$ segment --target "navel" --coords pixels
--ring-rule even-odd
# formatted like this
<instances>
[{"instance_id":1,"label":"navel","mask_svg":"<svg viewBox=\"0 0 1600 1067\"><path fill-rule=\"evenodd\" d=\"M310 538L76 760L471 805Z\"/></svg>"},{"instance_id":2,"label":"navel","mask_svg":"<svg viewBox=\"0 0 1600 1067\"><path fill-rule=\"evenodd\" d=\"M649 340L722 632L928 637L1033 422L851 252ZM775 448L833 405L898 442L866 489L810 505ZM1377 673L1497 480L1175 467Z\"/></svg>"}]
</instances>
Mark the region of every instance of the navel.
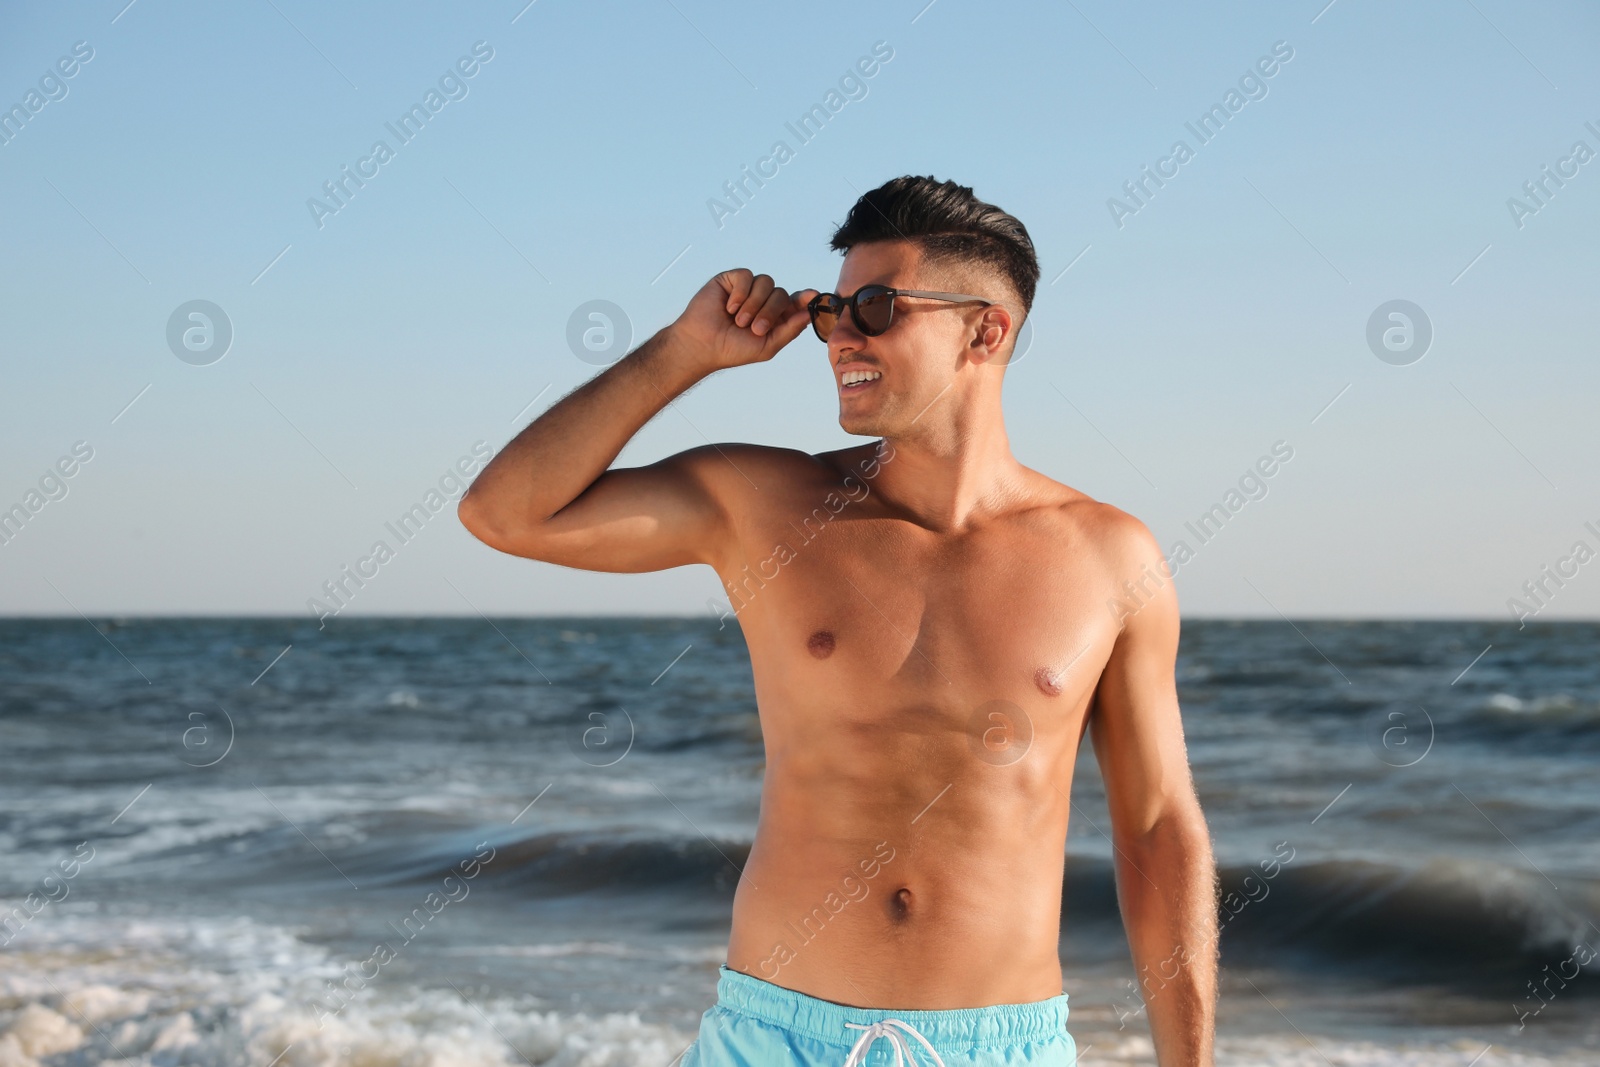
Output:
<instances>
[{"instance_id":1,"label":"navel","mask_svg":"<svg viewBox=\"0 0 1600 1067\"><path fill-rule=\"evenodd\" d=\"M908 888L902 887L887 899L887 909L892 920L902 922L910 917L912 909L912 891Z\"/></svg>"},{"instance_id":2,"label":"navel","mask_svg":"<svg viewBox=\"0 0 1600 1067\"><path fill-rule=\"evenodd\" d=\"M830 630L818 630L810 635L807 644L808 650L813 657L819 659L826 659L834 652L836 643L834 635Z\"/></svg>"},{"instance_id":3,"label":"navel","mask_svg":"<svg viewBox=\"0 0 1600 1067\"><path fill-rule=\"evenodd\" d=\"M1045 695L1052 696L1060 695L1062 688L1061 682L1062 672L1046 667L1039 667L1034 674L1034 681L1036 685Z\"/></svg>"}]
</instances>

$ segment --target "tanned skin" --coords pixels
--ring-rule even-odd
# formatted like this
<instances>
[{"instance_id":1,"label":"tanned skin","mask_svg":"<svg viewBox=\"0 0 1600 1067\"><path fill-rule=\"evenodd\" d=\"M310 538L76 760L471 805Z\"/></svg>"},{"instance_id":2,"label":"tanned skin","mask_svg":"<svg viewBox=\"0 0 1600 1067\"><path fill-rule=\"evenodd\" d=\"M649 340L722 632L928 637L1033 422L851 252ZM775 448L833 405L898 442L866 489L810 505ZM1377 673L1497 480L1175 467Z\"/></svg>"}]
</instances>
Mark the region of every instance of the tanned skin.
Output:
<instances>
[{"instance_id":1,"label":"tanned skin","mask_svg":"<svg viewBox=\"0 0 1600 1067\"><path fill-rule=\"evenodd\" d=\"M790 295L768 276L733 269L710 279L673 324L541 415L495 456L462 499L458 514L472 534L502 552L595 572L640 572L705 563L720 575L749 647L766 756L758 829L734 899L729 967L822 1000L882 1009L949 1009L1040 1001L1063 991L1059 949L1064 858L1075 759L1087 730L1108 791L1119 900L1161 1065L1210 1065L1214 1022L1216 910L1212 849L1187 762L1174 677L1180 614L1156 541L1138 520L1023 466L1012 456L1002 418L1001 383L1022 305L1001 274L959 264L927 264L912 241L859 244L847 253L835 290L846 296L865 284L982 294L997 305L899 297L889 331L867 338L845 314L826 345L845 431L881 440L820 455L749 444L707 445L637 468L610 468L622 448L663 407L711 373L769 360L809 327L810 288ZM865 386L841 384L852 369L882 372Z\"/></svg>"}]
</instances>

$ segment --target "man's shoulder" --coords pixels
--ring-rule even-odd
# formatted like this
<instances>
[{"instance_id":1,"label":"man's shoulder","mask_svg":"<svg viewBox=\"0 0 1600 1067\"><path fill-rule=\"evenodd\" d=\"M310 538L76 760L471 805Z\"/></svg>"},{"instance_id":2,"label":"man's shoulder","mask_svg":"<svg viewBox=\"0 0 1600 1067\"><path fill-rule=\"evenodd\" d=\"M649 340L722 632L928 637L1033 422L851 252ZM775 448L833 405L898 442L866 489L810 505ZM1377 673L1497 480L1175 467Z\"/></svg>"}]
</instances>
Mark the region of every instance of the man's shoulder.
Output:
<instances>
[{"instance_id":1,"label":"man's shoulder","mask_svg":"<svg viewBox=\"0 0 1600 1067\"><path fill-rule=\"evenodd\" d=\"M1107 562L1126 563L1160 556L1159 546L1146 524L1133 515L1114 505L1097 499L1081 491L1034 472L1042 485L1041 496L1049 513L1069 531L1079 543L1093 546Z\"/></svg>"},{"instance_id":2,"label":"man's shoulder","mask_svg":"<svg viewBox=\"0 0 1600 1067\"><path fill-rule=\"evenodd\" d=\"M1055 509L1066 535L1067 551L1088 556L1108 583L1112 609L1119 622L1119 632L1129 631L1128 620L1136 616L1142 621L1137 632L1162 635L1161 640L1176 640L1177 606L1169 566L1154 535L1142 521L1122 509L1063 486L1062 499Z\"/></svg>"},{"instance_id":3,"label":"man's shoulder","mask_svg":"<svg viewBox=\"0 0 1600 1067\"><path fill-rule=\"evenodd\" d=\"M722 442L703 445L678 454L673 458L708 482L734 489L762 488L764 479L787 486L840 483L847 476L871 477L877 445L872 444L813 454L796 449L739 442Z\"/></svg>"},{"instance_id":4,"label":"man's shoulder","mask_svg":"<svg viewBox=\"0 0 1600 1067\"><path fill-rule=\"evenodd\" d=\"M892 447L883 442L872 442L819 453L808 453L797 449L745 443L724 443L704 446L696 451L737 461L742 460L778 471L788 471L797 474L835 474L842 476L868 467L871 460L887 461L892 459Z\"/></svg>"}]
</instances>

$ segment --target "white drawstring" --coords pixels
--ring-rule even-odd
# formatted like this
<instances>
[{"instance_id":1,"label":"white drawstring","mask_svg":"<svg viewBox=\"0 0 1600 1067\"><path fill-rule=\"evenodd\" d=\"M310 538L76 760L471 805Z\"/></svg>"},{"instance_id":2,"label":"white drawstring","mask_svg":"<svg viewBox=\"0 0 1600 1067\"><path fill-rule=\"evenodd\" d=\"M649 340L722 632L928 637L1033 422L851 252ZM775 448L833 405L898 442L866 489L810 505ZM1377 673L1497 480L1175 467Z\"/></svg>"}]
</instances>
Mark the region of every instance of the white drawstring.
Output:
<instances>
[{"instance_id":1,"label":"white drawstring","mask_svg":"<svg viewBox=\"0 0 1600 1067\"><path fill-rule=\"evenodd\" d=\"M874 1042L881 1038L888 1038L894 1050L896 1067L903 1067L913 1051L898 1031L897 1027L918 1040L927 1050L937 1067L945 1067L944 1062L932 1045L913 1027L897 1019L886 1019L869 1025L846 1023L847 1027L864 1031L852 1049L843 1067L857 1067L864 1062L867 1051Z\"/></svg>"}]
</instances>

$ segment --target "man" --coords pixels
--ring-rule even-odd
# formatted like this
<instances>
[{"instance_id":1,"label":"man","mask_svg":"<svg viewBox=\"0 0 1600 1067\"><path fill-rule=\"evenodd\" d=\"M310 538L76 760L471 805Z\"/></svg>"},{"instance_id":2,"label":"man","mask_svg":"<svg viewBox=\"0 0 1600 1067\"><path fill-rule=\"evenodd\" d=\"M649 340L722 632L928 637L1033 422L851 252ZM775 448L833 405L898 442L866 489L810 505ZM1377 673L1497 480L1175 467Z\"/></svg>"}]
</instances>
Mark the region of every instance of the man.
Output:
<instances>
[{"instance_id":1,"label":"man","mask_svg":"<svg viewBox=\"0 0 1600 1067\"><path fill-rule=\"evenodd\" d=\"M1108 790L1121 909L1163 1067L1211 1063L1215 978L1215 879L1209 841L1187 765L1173 672L1180 624L1171 580L1156 542L1138 520L1023 466L1011 455L1002 416L1001 382L1040 272L1023 224L955 183L904 176L862 196L831 241L845 256L835 294L784 291L767 275L732 269L710 279L673 324L540 416L492 460L460 503L460 518L479 539L504 552L587 570L636 573L703 562L720 575L749 646L767 760L757 834L736 892L726 966L685 1064L857 1063L882 1040L917 1063L1074 1063L1058 949L1064 857L1074 759L1087 729ZM699 447L639 468L609 468L627 441L665 405L711 373L771 359L809 325L826 343L844 430L879 441L818 455L741 443Z\"/></svg>"}]
</instances>

